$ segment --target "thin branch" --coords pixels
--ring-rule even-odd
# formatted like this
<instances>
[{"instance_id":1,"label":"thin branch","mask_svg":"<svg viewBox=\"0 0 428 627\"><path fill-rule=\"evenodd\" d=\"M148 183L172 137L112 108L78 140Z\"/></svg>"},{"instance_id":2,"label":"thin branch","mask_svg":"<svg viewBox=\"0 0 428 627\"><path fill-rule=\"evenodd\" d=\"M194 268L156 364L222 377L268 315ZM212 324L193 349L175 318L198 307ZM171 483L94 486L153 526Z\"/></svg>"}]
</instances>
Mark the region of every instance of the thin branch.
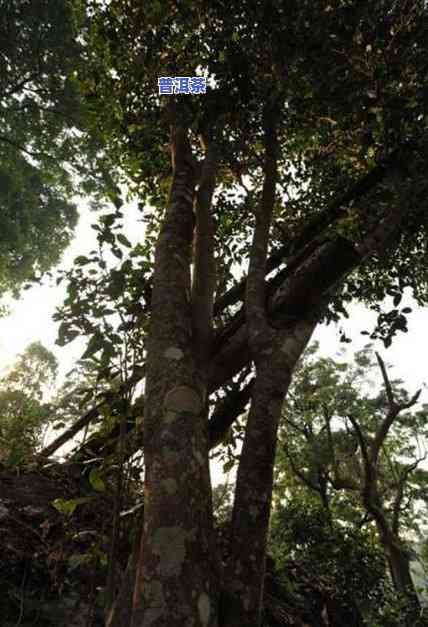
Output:
<instances>
[{"instance_id":1,"label":"thin branch","mask_svg":"<svg viewBox=\"0 0 428 627\"><path fill-rule=\"evenodd\" d=\"M391 383L388 376L384 362L378 352L375 353L381 371L389 403L392 405L394 404L394 395L392 389Z\"/></svg>"},{"instance_id":2,"label":"thin branch","mask_svg":"<svg viewBox=\"0 0 428 627\"><path fill-rule=\"evenodd\" d=\"M216 282L216 273L214 255L214 223L212 213L212 197L214 192L216 175L218 167L218 156L214 142L209 142L207 148L206 156L202 164L200 181L195 200L196 225L194 231L194 264L191 301L192 305L193 342L199 365L205 369L207 360L211 352L213 325L212 327L214 294Z\"/></svg>"},{"instance_id":3,"label":"thin branch","mask_svg":"<svg viewBox=\"0 0 428 627\"><path fill-rule=\"evenodd\" d=\"M268 326L266 312L265 284L266 262L269 240L269 235L276 194L276 187L278 176L278 148L277 125L279 110L278 103L275 97L265 104L263 115L265 158L263 170L264 174L264 180L261 200L256 210L254 234L251 248L248 274L246 286L246 311L249 330L249 339L250 347L256 355L254 344L261 339L269 341Z\"/></svg>"},{"instance_id":4,"label":"thin branch","mask_svg":"<svg viewBox=\"0 0 428 627\"><path fill-rule=\"evenodd\" d=\"M283 445L283 449L290 464L291 469L297 478L301 480L304 484L312 490L320 494L321 494L321 488L316 483L311 481L308 475L307 475L300 470L299 469L294 462L293 457L286 443L284 441Z\"/></svg>"},{"instance_id":5,"label":"thin branch","mask_svg":"<svg viewBox=\"0 0 428 627\"><path fill-rule=\"evenodd\" d=\"M225 398L220 400L213 412L208 424L209 436L209 448L211 449L220 444L229 429L235 421L244 411L250 399L254 383L254 377L238 392L234 391L230 392Z\"/></svg>"},{"instance_id":6,"label":"thin branch","mask_svg":"<svg viewBox=\"0 0 428 627\"><path fill-rule=\"evenodd\" d=\"M330 421L331 421L331 417L325 405L322 403L322 411L324 419L327 432L327 438L329 449L330 454L332 460L335 477L339 477L339 469L334 445L333 440Z\"/></svg>"},{"instance_id":7,"label":"thin branch","mask_svg":"<svg viewBox=\"0 0 428 627\"><path fill-rule=\"evenodd\" d=\"M34 73L32 74L31 74L14 85L7 91L3 94L2 98L8 98L13 95L20 91L25 85L34 79L38 76L38 73Z\"/></svg>"},{"instance_id":8,"label":"thin branch","mask_svg":"<svg viewBox=\"0 0 428 627\"><path fill-rule=\"evenodd\" d=\"M33 158L39 159L42 156L46 157L52 160L54 159L48 153L34 152L17 143L5 136L0 135L0 141L7 144L11 146L17 150L22 152Z\"/></svg>"},{"instance_id":9,"label":"thin branch","mask_svg":"<svg viewBox=\"0 0 428 627\"><path fill-rule=\"evenodd\" d=\"M353 426L355 432L360 446L364 464L366 484L374 478L373 473L373 469L366 441L363 434L360 426L357 420L350 414L347 416Z\"/></svg>"},{"instance_id":10,"label":"thin branch","mask_svg":"<svg viewBox=\"0 0 428 627\"><path fill-rule=\"evenodd\" d=\"M389 407L389 409L385 417L379 426L376 433L370 448L370 459L372 464L376 466L380 450L395 419L402 410L409 408L414 405L417 401L421 392L419 389L407 403L398 403L395 398L391 382L388 376L384 362L378 353L376 353L378 363L381 370L387 396Z\"/></svg>"},{"instance_id":11,"label":"thin branch","mask_svg":"<svg viewBox=\"0 0 428 627\"><path fill-rule=\"evenodd\" d=\"M302 427L290 419L286 417L285 422L288 424L296 431L307 437L308 431L306 427L308 425L306 425Z\"/></svg>"},{"instance_id":12,"label":"thin branch","mask_svg":"<svg viewBox=\"0 0 428 627\"><path fill-rule=\"evenodd\" d=\"M97 405L86 412L70 427L59 436L50 444L40 451L39 458L48 457L58 450L63 445L74 437L77 433L99 417L102 409L106 403L111 402L113 396L119 398L128 392L137 383L143 378L145 371L145 366L136 369L130 378L124 383L120 387L115 393L108 391L101 394L101 400Z\"/></svg>"},{"instance_id":13,"label":"thin branch","mask_svg":"<svg viewBox=\"0 0 428 627\"><path fill-rule=\"evenodd\" d=\"M416 141L408 141L396 149L380 164L376 166L348 189L345 193L335 198L328 206L305 225L290 246L288 243L282 246L268 257L266 264L266 274L270 273L293 255L298 257L300 266L302 249L306 248L313 238L319 238L320 233L342 216L346 207L351 201L360 200L380 183L382 182L399 160L404 150L414 150L416 146ZM235 304L244 298L246 282L246 277L217 300L214 306L214 314L217 315L227 307Z\"/></svg>"},{"instance_id":14,"label":"thin branch","mask_svg":"<svg viewBox=\"0 0 428 627\"><path fill-rule=\"evenodd\" d=\"M399 528L399 521L400 515L402 511L401 505L404 497L404 491L406 483L410 474L417 468L420 463L426 459L427 454L426 452L423 456L417 459L411 464L404 468L401 474L397 488L397 491L392 510L392 529L394 533L398 536Z\"/></svg>"}]
</instances>

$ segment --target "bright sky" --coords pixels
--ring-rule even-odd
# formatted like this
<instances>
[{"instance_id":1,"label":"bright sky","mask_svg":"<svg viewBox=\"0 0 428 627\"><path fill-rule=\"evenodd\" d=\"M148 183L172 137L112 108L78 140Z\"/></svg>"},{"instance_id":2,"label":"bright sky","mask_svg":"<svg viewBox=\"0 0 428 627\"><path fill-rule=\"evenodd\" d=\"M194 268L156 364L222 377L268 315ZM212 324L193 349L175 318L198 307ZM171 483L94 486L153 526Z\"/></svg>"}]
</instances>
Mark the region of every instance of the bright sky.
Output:
<instances>
[{"instance_id":1,"label":"bright sky","mask_svg":"<svg viewBox=\"0 0 428 627\"><path fill-rule=\"evenodd\" d=\"M76 360L80 358L86 348L86 341L78 338L64 348L55 344L59 324L53 321L52 317L57 307L61 305L65 297L65 282L56 287L54 279L45 279L42 286L36 286L24 292L19 301L11 300L7 301L10 309L10 315L4 318L0 318L0 370L10 365L16 356L24 350L28 344L34 341L39 341L56 355L60 365L60 378L64 377L67 372L72 368ZM85 202L78 202L80 217L73 242L65 252L60 269L66 269L72 266L74 258L80 255L84 255L97 248L96 231L91 228L91 224L95 223L99 214L91 211ZM130 203L124 213L125 218L124 231L132 243L136 243L143 231L143 226L138 222L140 215L136 203ZM111 208L104 213L111 212Z\"/></svg>"},{"instance_id":2,"label":"bright sky","mask_svg":"<svg viewBox=\"0 0 428 627\"><path fill-rule=\"evenodd\" d=\"M56 355L60 363L60 372L63 377L85 350L85 341L77 339L65 347L55 346L58 324L52 321L52 316L65 297L65 285L56 286L54 281L45 280L43 286L36 286L25 292L19 301L10 301L10 315L0 320L0 369L9 366L17 355L31 342L39 340ZM404 303L404 298L401 306L410 305L414 311L408 316L409 330L407 334L400 333L394 340L391 348L385 349L381 343L376 342L375 346L387 362L392 363L394 376L399 376L408 384L410 393L427 379L427 347L426 336L427 312L409 299ZM84 255L97 246L96 233L90 226L96 219L96 214L92 213L84 202L79 202L80 218L74 240L63 256L62 267L69 267L77 255ZM361 330L370 329L374 322L376 315L359 305L349 308L350 318L341 323L347 334L354 341L345 347L349 356L368 342L367 336L360 335ZM313 337L320 342L321 350L324 354L333 355L346 345L339 343L339 335L336 325L319 326ZM134 244L143 234L143 225L138 221L140 215L136 205L132 203L123 211L126 218L124 227L128 237Z\"/></svg>"},{"instance_id":3,"label":"bright sky","mask_svg":"<svg viewBox=\"0 0 428 627\"><path fill-rule=\"evenodd\" d=\"M52 319L55 309L60 306L65 297L65 285L55 286L55 280L47 281L41 286L36 286L25 292L20 300L10 302L10 316L0 319L0 371L12 364L16 356L24 350L28 344L34 341L40 341L55 354L59 362L59 382L84 352L86 344L84 340L77 339L65 347L60 347L55 344L58 326ZM390 377L403 379L410 396L428 380L426 328L427 324L427 312L409 299L403 299L402 306L411 306L413 311L408 318L409 333L405 334L401 333L394 340L392 346L386 350L380 342L375 342L375 348L381 353L386 363L394 366L389 369ZM353 342L346 345L339 342L339 333L336 325L319 326L312 339L320 341L320 351L327 356L333 356L346 346L346 358L352 358L352 353L362 348L368 341L366 336L360 334L360 330L371 329L376 315L359 305L349 308L350 319L342 321L341 325ZM75 257L84 254L97 247L96 232L90 227L96 220L96 215L89 210L86 203L79 202L80 217L74 240L64 255L61 268L70 268ZM140 214L135 203L128 206L123 212L126 218L124 226L127 237L134 244L143 236L143 225L138 222ZM213 485L234 481L235 470L231 471L227 478L223 473L221 463L213 459L211 463L211 474ZM425 390L421 396L421 402L428 402L428 394ZM61 452L71 449L75 444L68 443ZM54 432L51 437L57 437L58 433ZM79 435L74 442L80 439Z\"/></svg>"},{"instance_id":4,"label":"bright sky","mask_svg":"<svg viewBox=\"0 0 428 627\"><path fill-rule=\"evenodd\" d=\"M52 316L65 297L65 285L56 286L54 280L46 282L41 286L36 286L25 292L21 300L10 302L11 314L7 317L0 319L0 370L11 365L17 354L21 353L30 342L40 341L56 355L60 365L60 379L64 377L84 351L87 343L83 340L77 339L65 347L60 347L55 344L58 325L52 321ZM375 347L381 354L386 362L393 366L389 371L392 378L402 378L410 395L428 381L426 332L427 316L426 312L409 299L403 298L402 306L411 306L414 310L408 317L409 332L405 334L401 333L395 338L391 347L386 350L380 342L375 342ZM361 335L360 331L372 328L376 315L361 306L356 305L349 308L350 318L341 323L348 337L352 338L353 342L347 345L340 343L338 330L335 325L319 326L312 338L320 341L320 349L323 354L332 356L345 347L348 358L367 343L367 336ZM70 266L76 256L86 254L97 246L96 233L90 226L96 221L97 214L92 213L84 202L79 202L80 218L74 240L64 256L62 265L65 269ZM140 215L135 202L124 209L126 234L133 244L143 236L143 225L139 221ZM422 393L420 401L428 403L428 393Z\"/></svg>"}]
</instances>

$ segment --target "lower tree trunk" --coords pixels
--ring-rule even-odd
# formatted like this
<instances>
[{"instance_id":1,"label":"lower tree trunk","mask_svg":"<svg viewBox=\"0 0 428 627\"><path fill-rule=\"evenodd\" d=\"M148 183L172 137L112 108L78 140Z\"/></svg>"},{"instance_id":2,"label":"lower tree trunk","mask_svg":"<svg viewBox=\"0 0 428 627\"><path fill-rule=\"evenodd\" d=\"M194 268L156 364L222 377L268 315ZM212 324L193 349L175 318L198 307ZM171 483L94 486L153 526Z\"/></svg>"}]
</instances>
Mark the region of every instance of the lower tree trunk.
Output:
<instances>
[{"instance_id":1,"label":"lower tree trunk","mask_svg":"<svg viewBox=\"0 0 428 627\"><path fill-rule=\"evenodd\" d=\"M193 205L196 181L196 171L188 136L188 129L179 125L176 121L171 130L173 179L163 224L156 246L150 325L147 341L146 380L143 429L145 473L144 494L144 521L133 601L132 627L216 627L217 586L214 559L211 491L208 457L208 424L205 374L197 363L199 352L195 350L192 326L192 314L190 265L193 230Z\"/></svg>"},{"instance_id":2,"label":"lower tree trunk","mask_svg":"<svg viewBox=\"0 0 428 627\"><path fill-rule=\"evenodd\" d=\"M391 546L387 548L388 560L391 572L392 579L397 590L402 593L407 593L410 591L414 592L413 581L410 572L409 558L404 552L404 551L395 546Z\"/></svg>"},{"instance_id":3,"label":"lower tree trunk","mask_svg":"<svg viewBox=\"0 0 428 627\"><path fill-rule=\"evenodd\" d=\"M282 337L281 345L274 348L271 355L258 366L246 431L238 472L232 521L231 544L231 557L228 566L225 581L227 588L222 595L222 627L259 627L261 623L266 551L273 483L273 475L278 427L284 398L291 380L292 369L309 341L315 325L307 321L300 321L288 335Z\"/></svg>"},{"instance_id":4,"label":"lower tree trunk","mask_svg":"<svg viewBox=\"0 0 428 627\"><path fill-rule=\"evenodd\" d=\"M419 612L420 605L411 574L410 569L410 560L405 550L400 547L397 543L388 543L385 549L394 586L397 592L403 596L407 600L409 605L408 610L409 618L410 622ZM415 623L411 623L413 627Z\"/></svg>"},{"instance_id":5,"label":"lower tree trunk","mask_svg":"<svg viewBox=\"0 0 428 627\"><path fill-rule=\"evenodd\" d=\"M415 589L410 570L410 562L409 557L399 538L387 526L386 521L379 516L376 522L379 534L380 542L383 547L388 564L394 588L398 594L402 597L406 604L405 613L405 618L403 624L407 627L416 627L418 624L417 620L420 613L420 603Z\"/></svg>"},{"instance_id":6,"label":"lower tree trunk","mask_svg":"<svg viewBox=\"0 0 428 627\"><path fill-rule=\"evenodd\" d=\"M207 436L200 415L203 410L199 395L191 387L179 386L169 391L163 402L163 410L158 427L150 439L145 438L145 468L144 525L134 594L132 627L216 627L218 597L217 593L211 495L209 475Z\"/></svg>"}]
</instances>

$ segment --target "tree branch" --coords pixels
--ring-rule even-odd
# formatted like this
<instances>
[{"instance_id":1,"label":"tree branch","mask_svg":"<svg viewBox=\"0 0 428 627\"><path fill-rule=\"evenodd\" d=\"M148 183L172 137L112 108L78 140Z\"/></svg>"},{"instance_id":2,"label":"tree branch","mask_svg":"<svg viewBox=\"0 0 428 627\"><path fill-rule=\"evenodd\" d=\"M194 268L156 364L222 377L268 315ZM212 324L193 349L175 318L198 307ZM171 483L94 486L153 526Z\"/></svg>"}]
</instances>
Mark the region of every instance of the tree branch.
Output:
<instances>
[{"instance_id":1,"label":"tree branch","mask_svg":"<svg viewBox=\"0 0 428 627\"><path fill-rule=\"evenodd\" d=\"M353 427L360 445L365 473L365 483L367 486L369 482L376 479L376 476L373 470L366 441L359 424L357 420L350 414L347 416L350 421Z\"/></svg>"},{"instance_id":2,"label":"tree branch","mask_svg":"<svg viewBox=\"0 0 428 627\"><path fill-rule=\"evenodd\" d=\"M214 192L216 175L218 164L218 159L215 145L211 142L208 146L205 158L202 165L201 177L195 200L196 223L194 231L194 263L192 287L192 309L193 343L200 367L206 368L206 363L212 348L212 332L213 304L216 281L216 276L214 254L214 223L212 213L212 197Z\"/></svg>"},{"instance_id":3,"label":"tree branch","mask_svg":"<svg viewBox=\"0 0 428 627\"><path fill-rule=\"evenodd\" d=\"M299 479L309 488L321 495L321 490L320 486L310 480L309 476L299 469L295 463L292 455L285 441L283 444L283 449L290 464L291 469L295 476Z\"/></svg>"},{"instance_id":4,"label":"tree branch","mask_svg":"<svg viewBox=\"0 0 428 627\"><path fill-rule=\"evenodd\" d=\"M296 256L299 264L302 260L302 251L313 238L317 238L329 226L341 217L347 205L352 201L360 200L382 182L400 160L403 150L407 151L415 149L416 142L409 141L396 149L380 164L376 166L367 174L362 177L343 194L337 197L322 211L317 215L313 217L291 243L291 249L289 244L282 246L270 255L266 262L266 274L270 273L291 256ZM214 315L218 314L224 309L235 304L244 298L245 293L246 277L225 294L216 300L214 307Z\"/></svg>"},{"instance_id":5,"label":"tree branch","mask_svg":"<svg viewBox=\"0 0 428 627\"><path fill-rule=\"evenodd\" d=\"M323 412L327 433L328 444L333 465L333 477L329 475L329 480L332 486L336 490L346 489L353 490L359 490L359 486L349 477L343 477L340 472L335 450L331 428L330 420L331 418L323 405Z\"/></svg>"},{"instance_id":6,"label":"tree branch","mask_svg":"<svg viewBox=\"0 0 428 627\"><path fill-rule=\"evenodd\" d=\"M270 336L266 313L265 285L266 265L266 260L268 248L270 227L275 202L276 186L278 175L278 168L277 164L278 156L277 122L279 111L278 103L275 97L265 105L263 113L264 141L265 152L264 163L264 180L261 200L257 207L253 240L251 248L248 275L246 285L246 314L249 332L250 349L253 353L254 360L258 357L260 338L265 342L269 342Z\"/></svg>"},{"instance_id":7,"label":"tree branch","mask_svg":"<svg viewBox=\"0 0 428 627\"><path fill-rule=\"evenodd\" d=\"M399 530L399 526L401 510L401 506L404 496L404 489L408 478L411 473L417 468L419 464L427 458L427 452L424 455L416 460L411 464L404 468L399 480L396 496L394 500L392 511L392 528L393 532L398 536Z\"/></svg>"},{"instance_id":8,"label":"tree branch","mask_svg":"<svg viewBox=\"0 0 428 627\"><path fill-rule=\"evenodd\" d=\"M376 466L380 450L394 421L400 412L401 411L415 405L422 390L418 390L412 398L406 403L397 403L395 399L391 383L389 379L385 365L382 359L378 353L376 353L377 360L382 373L389 405L388 411L384 419L379 426L370 448L369 456L372 464Z\"/></svg>"},{"instance_id":9,"label":"tree branch","mask_svg":"<svg viewBox=\"0 0 428 627\"><path fill-rule=\"evenodd\" d=\"M231 392L223 399L218 403L208 423L209 435L209 449L213 448L221 443L227 432L234 422L244 411L250 399L254 383L254 377L242 389L237 392Z\"/></svg>"}]
</instances>

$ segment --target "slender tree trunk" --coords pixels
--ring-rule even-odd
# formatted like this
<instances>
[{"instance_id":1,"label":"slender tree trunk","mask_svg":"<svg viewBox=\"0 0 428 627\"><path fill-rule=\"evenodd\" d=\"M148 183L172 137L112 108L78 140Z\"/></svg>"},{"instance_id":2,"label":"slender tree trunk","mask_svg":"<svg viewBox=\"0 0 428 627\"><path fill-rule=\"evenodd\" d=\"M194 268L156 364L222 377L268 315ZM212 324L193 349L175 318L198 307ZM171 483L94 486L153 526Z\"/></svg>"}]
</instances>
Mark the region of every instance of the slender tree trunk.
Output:
<instances>
[{"instance_id":1,"label":"slender tree trunk","mask_svg":"<svg viewBox=\"0 0 428 627\"><path fill-rule=\"evenodd\" d=\"M139 553L138 549L139 543L134 548L128 560L128 563L123 578L118 595L111 609L108 613L106 620L106 627L130 627L132 619L132 605L133 593L138 561Z\"/></svg>"},{"instance_id":2,"label":"slender tree trunk","mask_svg":"<svg viewBox=\"0 0 428 627\"><path fill-rule=\"evenodd\" d=\"M402 594L407 596L417 601L417 596L414 587L413 581L411 576L409 559L405 551L395 544L392 544L384 547L387 556L391 574L396 590Z\"/></svg>"},{"instance_id":3,"label":"slender tree trunk","mask_svg":"<svg viewBox=\"0 0 428 627\"><path fill-rule=\"evenodd\" d=\"M417 623L416 621L420 611L420 605L411 574L409 557L404 547L402 547L399 539L392 534L386 534L379 530L380 540L385 552L393 584L395 589L406 601L406 624L409 627L415 627Z\"/></svg>"},{"instance_id":4,"label":"slender tree trunk","mask_svg":"<svg viewBox=\"0 0 428 627\"><path fill-rule=\"evenodd\" d=\"M380 541L385 553L390 571L393 584L396 591L408 602L407 607L407 620L406 625L413 627L417 624L415 621L419 613L420 607L419 601L410 572L410 561L406 551L399 538L392 530L375 494L372 493L371 499L368 503L366 495L366 508L374 517L378 531Z\"/></svg>"},{"instance_id":5,"label":"slender tree trunk","mask_svg":"<svg viewBox=\"0 0 428 627\"><path fill-rule=\"evenodd\" d=\"M272 351L272 355L264 359L263 365L259 364L238 472L232 521L231 548L232 553L227 571L226 582L227 589L223 594L224 627L259 627L261 620L266 551L273 483L273 475L278 427L283 401L289 386L294 365L308 343L315 324L304 320L295 325L293 331L284 338L281 346Z\"/></svg>"}]
</instances>

